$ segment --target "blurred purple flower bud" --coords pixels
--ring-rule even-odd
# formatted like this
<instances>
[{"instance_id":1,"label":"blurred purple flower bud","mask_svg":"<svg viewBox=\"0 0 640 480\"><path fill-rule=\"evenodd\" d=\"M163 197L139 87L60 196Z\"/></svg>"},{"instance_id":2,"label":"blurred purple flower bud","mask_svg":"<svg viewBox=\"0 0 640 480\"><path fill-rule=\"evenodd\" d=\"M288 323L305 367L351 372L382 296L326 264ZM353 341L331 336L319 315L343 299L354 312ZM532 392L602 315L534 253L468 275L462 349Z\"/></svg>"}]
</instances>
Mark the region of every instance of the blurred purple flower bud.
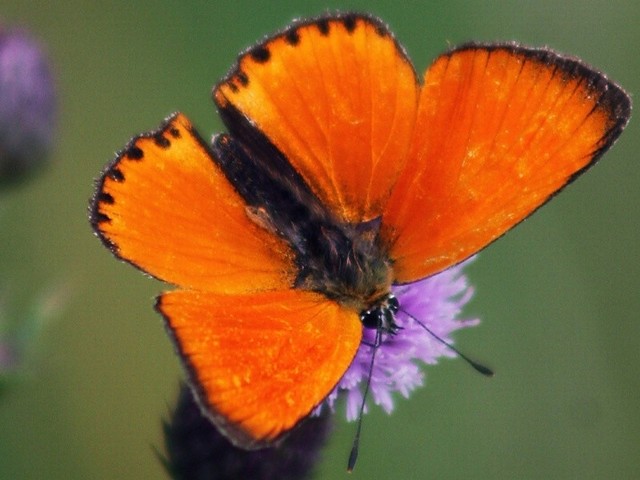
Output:
<instances>
[{"instance_id":1,"label":"blurred purple flower bud","mask_svg":"<svg viewBox=\"0 0 640 480\"><path fill-rule=\"evenodd\" d=\"M15 181L45 163L49 155L53 141L56 112L56 100L52 75L49 63L39 44L24 31L16 29L5 29L0 26L0 183L5 184Z\"/></svg>"},{"instance_id":2,"label":"blurred purple flower bud","mask_svg":"<svg viewBox=\"0 0 640 480\"><path fill-rule=\"evenodd\" d=\"M241 479L262 480L300 480L310 478L314 467L319 459L320 449L324 446L331 429L331 415L326 412L320 416L308 418L287 436L275 447L249 451L233 446L202 413L187 385L181 385L178 403L169 422L164 424L165 442L167 457L162 459L171 477L176 480L237 480Z\"/></svg>"}]
</instances>

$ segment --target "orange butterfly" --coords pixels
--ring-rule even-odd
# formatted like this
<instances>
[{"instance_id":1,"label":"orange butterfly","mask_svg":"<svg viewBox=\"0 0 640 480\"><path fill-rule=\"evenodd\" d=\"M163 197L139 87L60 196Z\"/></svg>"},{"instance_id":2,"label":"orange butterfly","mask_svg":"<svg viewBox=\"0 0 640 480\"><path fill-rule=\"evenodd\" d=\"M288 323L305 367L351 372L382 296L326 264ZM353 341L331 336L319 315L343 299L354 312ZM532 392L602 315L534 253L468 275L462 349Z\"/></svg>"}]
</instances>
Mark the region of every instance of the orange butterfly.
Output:
<instances>
[{"instance_id":1,"label":"orange butterfly","mask_svg":"<svg viewBox=\"0 0 640 480\"><path fill-rule=\"evenodd\" d=\"M305 418L334 388L353 360L365 327L394 334L396 303L390 287L428 277L472 256L532 213L599 158L619 136L630 117L630 99L621 88L577 59L513 44L466 44L438 57L420 81L402 47L379 19L348 13L299 22L241 54L233 71L214 88L213 98L229 131L205 143L182 114L171 115L157 131L135 137L103 172L92 204L92 227L114 254L145 272L179 287L158 297L156 308L164 317L203 411L235 444L249 449L271 445Z\"/></svg>"}]
</instances>

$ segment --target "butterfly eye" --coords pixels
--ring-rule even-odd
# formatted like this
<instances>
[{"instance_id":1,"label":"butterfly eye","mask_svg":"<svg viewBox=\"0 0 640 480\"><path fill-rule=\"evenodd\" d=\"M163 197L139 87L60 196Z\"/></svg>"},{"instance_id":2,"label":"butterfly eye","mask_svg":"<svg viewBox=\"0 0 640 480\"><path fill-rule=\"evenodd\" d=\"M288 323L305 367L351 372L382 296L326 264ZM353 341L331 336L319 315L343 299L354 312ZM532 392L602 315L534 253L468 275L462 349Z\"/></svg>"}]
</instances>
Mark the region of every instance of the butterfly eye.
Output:
<instances>
[{"instance_id":1,"label":"butterfly eye","mask_svg":"<svg viewBox=\"0 0 640 480\"><path fill-rule=\"evenodd\" d=\"M360 319L364 327L368 329L375 329L379 328L380 323L381 309L380 307L375 307L377 308L371 309L361 312Z\"/></svg>"}]
</instances>

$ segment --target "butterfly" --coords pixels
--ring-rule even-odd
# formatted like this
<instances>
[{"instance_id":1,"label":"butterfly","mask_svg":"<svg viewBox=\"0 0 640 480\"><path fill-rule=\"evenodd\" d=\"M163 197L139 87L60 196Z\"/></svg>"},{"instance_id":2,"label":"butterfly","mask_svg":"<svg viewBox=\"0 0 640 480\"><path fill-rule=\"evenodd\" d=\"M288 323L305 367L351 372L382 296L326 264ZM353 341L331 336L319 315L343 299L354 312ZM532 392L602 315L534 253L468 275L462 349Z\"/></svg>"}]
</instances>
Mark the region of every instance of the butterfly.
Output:
<instances>
[{"instance_id":1,"label":"butterfly","mask_svg":"<svg viewBox=\"0 0 640 480\"><path fill-rule=\"evenodd\" d=\"M182 113L171 114L157 130L134 137L101 174L91 206L91 222L97 235L116 256L152 276L178 287L157 297L156 304L187 373L194 395L207 417L237 446L250 449L273 445L309 415L333 389L352 362L366 328L393 335L398 301L391 294L391 287L429 277L474 255L523 220L590 166L614 143L630 119L630 97L607 77L574 58L513 43L462 45L438 56L420 79L405 51L382 21L363 14L337 14L297 22L242 53L230 73L213 88L213 99L228 131L205 142Z\"/></svg>"}]
</instances>

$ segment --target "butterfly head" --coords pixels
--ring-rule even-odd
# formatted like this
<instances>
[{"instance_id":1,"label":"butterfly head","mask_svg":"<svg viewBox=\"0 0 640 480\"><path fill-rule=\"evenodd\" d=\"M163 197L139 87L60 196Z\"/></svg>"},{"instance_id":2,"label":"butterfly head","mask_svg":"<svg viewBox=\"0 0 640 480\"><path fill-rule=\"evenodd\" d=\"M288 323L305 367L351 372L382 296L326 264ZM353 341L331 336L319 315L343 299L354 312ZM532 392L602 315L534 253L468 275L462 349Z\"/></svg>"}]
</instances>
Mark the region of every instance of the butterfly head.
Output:
<instances>
[{"instance_id":1,"label":"butterfly head","mask_svg":"<svg viewBox=\"0 0 640 480\"><path fill-rule=\"evenodd\" d=\"M360 313L360 319L364 327L370 329L378 329L383 332L392 334L396 334L401 327L395 323L395 315L398 311L400 307L399 301L393 294L389 293L375 301L371 307L365 310Z\"/></svg>"}]
</instances>

